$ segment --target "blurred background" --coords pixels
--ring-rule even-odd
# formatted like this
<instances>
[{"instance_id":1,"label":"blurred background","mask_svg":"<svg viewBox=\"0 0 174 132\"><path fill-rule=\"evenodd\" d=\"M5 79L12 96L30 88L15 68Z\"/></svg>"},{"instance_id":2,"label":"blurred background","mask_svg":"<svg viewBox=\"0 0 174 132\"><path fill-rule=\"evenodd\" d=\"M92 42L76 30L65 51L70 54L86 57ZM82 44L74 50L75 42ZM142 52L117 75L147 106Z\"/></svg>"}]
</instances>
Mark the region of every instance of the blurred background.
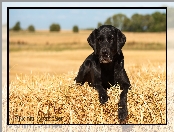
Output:
<instances>
[{"instance_id":1,"label":"blurred background","mask_svg":"<svg viewBox=\"0 0 174 132\"><path fill-rule=\"evenodd\" d=\"M87 38L92 31L102 25L112 25L120 29L126 36L127 40L123 50L161 50L165 51L166 47L166 8L157 9L152 9L9 9L9 50L10 54L9 58L10 62L9 64L10 74L10 81L16 77L16 75L25 74L30 74L31 72L57 74L61 74L69 72L77 72L79 67L83 61L89 54L93 52L91 47L87 44ZM169 22L168 26L172 28L172 21L167 21ZM7 24L3 24L3 28L5 28ZM81 56L76 55L81 53Z\"/></svg>"}]
</instances>

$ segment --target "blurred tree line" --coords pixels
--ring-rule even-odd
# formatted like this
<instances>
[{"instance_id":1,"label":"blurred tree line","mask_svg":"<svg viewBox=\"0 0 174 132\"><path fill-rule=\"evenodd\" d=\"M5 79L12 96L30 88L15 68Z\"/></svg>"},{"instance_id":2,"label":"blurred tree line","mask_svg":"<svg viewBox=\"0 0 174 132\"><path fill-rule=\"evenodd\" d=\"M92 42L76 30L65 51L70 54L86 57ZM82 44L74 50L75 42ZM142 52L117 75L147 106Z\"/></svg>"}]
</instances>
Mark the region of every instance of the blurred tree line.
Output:
<instances>
[{"instance_id":1,"label":"blurred tree line","mask_svg":"<svg viewBox=\"0 0 174 132\"><path fill-rule=\"evenodd\" d=\"M150 15L148 13L147 15L137 14L132 15L131 18L129 18L125 15L120 13L121 14L116 14L111 17L107 18L105 22L103 24L108 25L112 25L122 30L122 31L137 32L155 32L166 31L166 14L164 13L156 12ZM100 21L98 24L98 27L102 25L102 23Z\"/></svg>"},{"instance_id":2,"label":"blurred tree line","mask_svg":"<svg viewBox=\"0 0 174 132\"><path fill-rule=\"evenodd\" d=\"M99 21L97 27L98 27L104 24L107 25L112 25L118 28L123 31L134 32L157 32L166 31L166 14L164 13L156 12L152 14L141 15L143 14L135 14L130 17L132 18L128 18L126 15L119 13L121 14L116 14L111 17L107 18L103 24L100 22ZM55 23L51 24L49 28L50 32L58 32L61 30L61 26L58 24ZM19 21L9 30L18 31L22 30L21 26L20 28L20 23ZM173 8L169 9L171 8L168 9L172 11L167 11L171 13L168 14L172 19L168 21L172 24L170 24L173 28L173 24L172 21L173 21L172 13L174 13L174 9ZM35 27L33 25L29 25L27 29L28 31L33 32L35 31ZM72 27L72 31L75 33L79 32L79 29L77 25L76 25ZM85 30L92 30L95 28L88 28Z\"/></svg>"},{"instance_id":3,"label":"blurred tree line","mask_svg":"<svg viewBox=\"0 0 174 132\"><path fill-rule=\"evenodd\" d=\"M51 32L59 32L61 29L60 25L55 23L54 23L50 25L49 30ZM17 31L23 30L20 25L20 24L19 20L10 30ZM35 27L33 25L29 25L27 29L29 32L35 32ZM72 30L74 33L78 33L79 31L79 29L77 25L73 26Z\"/></svg>"},{"instance_id":4,"label":"blurred tree line","mask_svg":"<svg viewBox=\"0 0 174 132\"><path fill-rule=\"evenodd\" d=\"M20 27L20 22L19 21L9 30L18 31L22 30L21 25ZM33 25L29 25L27 29L28 31L33 32L35 31L35 27Z\"/></svg>"}]
</instances>

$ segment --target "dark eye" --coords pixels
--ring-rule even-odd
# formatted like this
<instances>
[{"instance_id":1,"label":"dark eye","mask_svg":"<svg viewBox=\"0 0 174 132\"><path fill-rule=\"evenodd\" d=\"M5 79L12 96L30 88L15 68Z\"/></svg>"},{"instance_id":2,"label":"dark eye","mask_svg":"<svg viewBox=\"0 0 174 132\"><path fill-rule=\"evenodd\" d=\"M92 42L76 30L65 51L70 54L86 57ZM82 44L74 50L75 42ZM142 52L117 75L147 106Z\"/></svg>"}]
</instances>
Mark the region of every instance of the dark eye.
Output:
<instances>
[{"instance_id":1,"label":"dark eye","mask_svg":"<svg viewBox=\"0 0 174 132\"><path fill-rule=\"evenodd\" d=\"M112 37L111 35L108 39L109 42L113 41L114 39L113 35Z\"/></svg>"},{"instance_id":2,"label":"dark eye","mask_svg":"<svg viewBox=\"0 0 174 132\"><path fill-rule=\"evenodd\" d=\"M103 42L103 40L100 36L99 38L97 38L98 43L99 42Z\"/></svg>"}]
</instances>

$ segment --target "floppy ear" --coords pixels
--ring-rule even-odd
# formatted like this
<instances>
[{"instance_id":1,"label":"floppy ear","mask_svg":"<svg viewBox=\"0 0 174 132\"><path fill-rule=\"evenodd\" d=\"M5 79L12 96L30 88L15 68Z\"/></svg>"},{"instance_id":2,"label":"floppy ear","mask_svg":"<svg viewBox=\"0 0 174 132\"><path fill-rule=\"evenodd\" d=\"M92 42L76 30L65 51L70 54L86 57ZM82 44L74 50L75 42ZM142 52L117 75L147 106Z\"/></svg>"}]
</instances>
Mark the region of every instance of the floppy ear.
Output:
<instances>
[{"instance_id":1,"label":"floppy ear","mask_svg":"<svg viewBox=\"0 0 174 132\"><path fill-rule=\"evenodd\" d=\"M97 39L96 41L97 37L97 34L98 30L96 28L89 36L87 39L87 40L89 44L92 48L93 48L95 55L97 51L96 50L96 43Z\"/></svg>"},{"instance_id":2,"label":"floppy ear","mask_svg":"<svg viewBox=\"0 0 174 132\"><path fill-rule=\"evenodd\" d=\"M116 32L117 36L117 51L119 55L121 51L121 50L124 45L126 41L126 37L118 28Z\"/></svg>"}]
</instances>

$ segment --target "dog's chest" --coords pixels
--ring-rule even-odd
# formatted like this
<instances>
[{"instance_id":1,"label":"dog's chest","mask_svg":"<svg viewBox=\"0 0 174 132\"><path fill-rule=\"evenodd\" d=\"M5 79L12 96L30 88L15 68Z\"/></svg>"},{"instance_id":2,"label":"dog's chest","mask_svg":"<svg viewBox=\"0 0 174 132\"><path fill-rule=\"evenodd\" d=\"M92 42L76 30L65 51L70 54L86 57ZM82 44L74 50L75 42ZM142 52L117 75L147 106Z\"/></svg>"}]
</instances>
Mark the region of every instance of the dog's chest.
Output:
<instances>
[{"instance_id":1,"label":"dog's chest","mask_svg":"<svg viewBox=\"0 0 174 132\"><path fill-rule=\"evenodd\" d=\"M101 64L101 76L103 81L109 81L114 79L114 67L112 63L107 63L109 64Z\"/></svg>"}]
</instances>

